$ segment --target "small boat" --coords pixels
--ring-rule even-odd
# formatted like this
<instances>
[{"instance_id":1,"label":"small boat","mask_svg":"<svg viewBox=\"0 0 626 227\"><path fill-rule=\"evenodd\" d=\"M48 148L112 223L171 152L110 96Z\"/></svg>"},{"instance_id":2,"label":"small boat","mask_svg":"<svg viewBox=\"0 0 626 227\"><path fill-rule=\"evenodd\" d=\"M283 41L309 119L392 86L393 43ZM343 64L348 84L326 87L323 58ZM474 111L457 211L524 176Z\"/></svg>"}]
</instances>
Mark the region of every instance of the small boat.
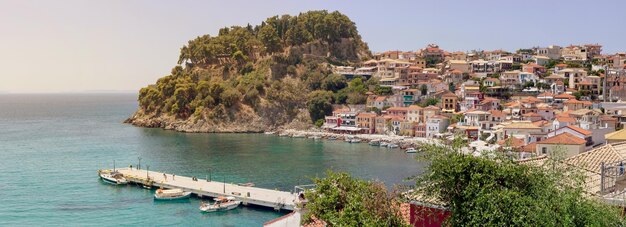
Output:
<instances>
[{"instance_id":1,"label":"small boat","mask_svg":"<svg viewBox=\"0 0 626 227\"><path fill-rule=\"evenodd\" d=\"M250 182L246 183L241 183L237 184L240 186L249 187L254 187L255 185L254 183Z\"/></svg>"},{"instance_id":2,"label":"small boat","mask_svg":"<svg viewBox=\"0 0 626 227\"><path fill-rule=\"evenodd\" d=\"M154 195L154 199L157 200L173 200L186 199L190 198L191 192L186 192L180 189L172 189L168 190L158 189Z\"/></svg>"},{"instance_id":3,"label":"small boat","mask_svg":"<svg viewBox=\"0 0 626 227\"><path fill-rule=\"evenodd\" d=\"M387 147L388 145L388 143L386 142L380 142L380 145L378 146L383 147Z\"/></svg>"},{"instance_id":4,"label":"small boat","mask_svg":"<svg viewBox=\"0 0 626 227\"><path fill-rule=\"evenodd\" d=\"M389 148L398 148L399 146L398 145L393 143L390 143L386 146Z\"/></svg>"},{"instance_id":5,"label":"small boat","mask_svg":"<svg viewBox=\"0 0 626 227\"><path fill-rule=\"evenodd\" d=\"M371 140L368 144L372 146L380 146L381 142L380 140Z\"/></svg>"},{"instance_id":6,"label":"small boat","mask_svg":"<svg viewBox=\"0 0 626 227\"><path fill-rule=\"evenodd\" d=\"M290 135L286 133L285 133L280 133L279 136L281 137L285 137Z\"/></svg>"},{"instance_id":7,"label":"small boat","mask_svg":"<svg viewBox=\"0 0 626 227\"><path fill-rule=\"evenodd\" d=\"M311 139L318 140L322 138L319 136L311 136L307 138Z\"/></svg>"},{"instance_id":8,"label":"small boat","mask_svg":"<svg viewBox=\"0 0 626 227\"><path fill-rule=\"evenodd\" d=\"M241 201L235 200L235 198L230 196L228 197L220 197L222 196L215 198L215 202L212 204L206 203L202 203L200 207L200 210L204 212L208 212L223 211L231 210L237 208L241 203Z\"/></svg>"},{"instance_id":9,"label":"small boat","mask_svg":"<svg viewBox=\"0 0 626 227\"><path fill-rule=\"evenodd\" d=\"M303 134L296 134L292 135L292 138L303 138L306 136Z\"/></svg>"},{"instance_id":10,"label":"small boat","mask_svg":"<svg viewBox=\"0 0 626 227\"><path fill-rule=\"evenodd\" d=\"M337 140L337 137L335 136L332 136L328 137L328 140Z\"/></svg>"},{"instance_id":11,"label":"small boat","mask_svg":"<svg viewBox=\"0 0 626 227\"><path fill-rule=\"evenodd\" d=\"M418 151L416 149L411 147L412 148L407 148L405 152L408 153L415 153Z\"/></svg>"},{"instance_id":12,"label":"small boat","mask_svg":"<svg viewBox=\"0 0 626 227\"><path fill-rule=\"evenodd\" d=\"M264 132L265 135L271 135L276 134L276 132L270 131L268 132Z\"/></svg>"},{"instance_id":13,"label":"small boat","mask_svg":"<svg viewBox=\"0 0 626 227\"><path fill-rule=\"evenodd\" d=\"M100 172L100 177L104 182L116 185L123 185L128 184L128 183L127 179L122 176L124 175L116 171L112 171L114 172Z\"/></svg>"},{"instance_id":14,"label":"small boat","mask_svg":"<svg viewBox=\"0 0 626 227\"><path fill-rule=\"evenodd\" d=\"M361 141L361 139L354 139L350 140L350 143L360 143Z\"/></svg>"}]
</instances>

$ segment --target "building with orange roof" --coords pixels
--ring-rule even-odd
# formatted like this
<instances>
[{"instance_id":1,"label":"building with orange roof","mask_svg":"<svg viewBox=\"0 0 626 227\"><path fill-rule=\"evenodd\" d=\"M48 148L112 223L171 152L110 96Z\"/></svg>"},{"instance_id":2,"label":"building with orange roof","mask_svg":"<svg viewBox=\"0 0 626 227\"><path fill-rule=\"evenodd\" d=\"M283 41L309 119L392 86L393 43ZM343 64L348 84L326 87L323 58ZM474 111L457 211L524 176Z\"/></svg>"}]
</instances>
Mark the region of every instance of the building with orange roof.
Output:
<instances>
[{"instance_id":1,"label":"building with orange roof","mask_svg":"<svg viewBox=\"0 0 626 227\"><path fill-rule=\"evenodd\" d=\"M407 115L408 107L391 107L387 109L386 108L386 113L389 115L402 118L403 119L405 119L406 115Z\"/></svg>"},{"instance_id":2,"label":"building with orange roof","mask_svg":"<svg viewBox=\"0 0 626 227\"><path fill-rule=\"evenodd\" d=\"M571 117L569 117L557 116L553 121L553 130L564 127L570 125L575 125L577 122L575 118Z\"/></svg>"},{"instance_id":3,"label":"building with orange roof","mask_svg":"<svg viewBox=\"0 0 626 227\"><path fill-rule=\"evenodd\" d=\"M407 121L412 122L423 122L423 108L417 105L411 105L407 107L407 113L406 117Z\"/></svg>"},{"instance_id":4,"label":"building with orange roof","mask_svg":"<svg viewBox=\"0 0 626 227\"><path fill-rule=\"evenodd\" d=\"M357 127L361 129L360 133L368 134L372 134L375 133L375 125L376 121L375 121L377 114L375 113L371 113L364 112L357 114L357 123L356 121Z\"/></svg>"},{"instance_id":5,"label":"building with orange roof","mask_svg":"<svg viewBox=\"0 0 626 227\"><path fill-rule=\"evenodd\" d=\"M423 118L424 122L426 122L433 116L441 114L441 107L431 105L423 108Z\"/></svg>"},{"instance_id":6,"label":"building with orange roof","mask_svg":"<svg viewBox=\"0 0 626 227\"><path fill-rule=\"evenodd\" d=\"M564 105L563 108L564 111L574 111L582 109L585 109L586 103L583 102L575 99L570 99L563 102Z\"/></svg>"},{"instance_id":7,"label":"building with orange roof","mask_svg":"<svg viewBox=\"0 0 626 227\"><path fill-rule=\"evenodd\" d=\"M583 129L577 126L573 125L568 125L554 130L548 133L548 137L552 137L561 134L565 133L569 133L569 134L577 137L586 141L585 146L589 148L594 144L592 138L593 133L591 131Z\"/></svg>"},{"instance_id":8,"label":"building with orange roof","mask_svg":"<svg viewBox=\"0 0 626 227\"><path fill-rule=\"evenodd\" d=\"M531 73L537 75L544 75L542 74L546 73L546 68L542 66L535 63L530 63L522 65L522 71L525 72Z\"/></svg>"},{"instance_id":9,"label":"building with orange roof","mask_svg":"<svg viewBox=\"0 0 626 227\"><path fill-rule=\"evenodd\" d=\"M569 133L565 132L538 142L536 147L537 151L537 155L542 155L559 156L565 158L571 157L584 152L585 150L585 145L587 142L586 140L579 138Z\"/></svg>"},{"instance_id":10,"label":"building with orange roof","mask_svg":"<svg viewBox=\"0 0 626 227\"><path fill-rule=\"evenodd\" d=\"M393 116L388 115L384 115L382 116L377 116L375 119L375 133L378 134L386 134L391 130L388 126L390 123Z\"/></svg>"},{"instance_id":11,"label":"building with orange roof","mask_svg":"<svg viewBox=\"0 0 626 227\"><path fill-rule=\"evenodd\" d=\"M461 74L465 73L469 73L471 72L471 68L470 63L465 60L449 60L447 63L447 68L453 73L457 73Z\"/></svg>"},{"instance_id":12,"label":"building with orange roof","mask_svg":"<svg viewBox=\"0 0 626 227\"><path fill-rule=\"evenodd\" d=\"M533 122L537 121L542 120L542 116L534 112L527 112L529 113L522 114L523 120L525 120Z\"/></svg>"}]
</instances>

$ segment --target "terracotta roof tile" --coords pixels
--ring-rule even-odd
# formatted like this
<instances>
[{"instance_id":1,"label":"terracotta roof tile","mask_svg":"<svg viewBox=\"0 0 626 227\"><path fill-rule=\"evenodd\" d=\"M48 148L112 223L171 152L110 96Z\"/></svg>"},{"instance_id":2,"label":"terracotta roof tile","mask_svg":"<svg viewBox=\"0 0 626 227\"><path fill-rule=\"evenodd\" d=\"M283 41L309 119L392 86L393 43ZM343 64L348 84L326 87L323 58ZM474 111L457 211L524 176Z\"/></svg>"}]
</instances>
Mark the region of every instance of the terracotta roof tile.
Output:
<instances>
[{"instance_id":1,"label":"terracotta roof tile","mask_svg":"<svg viewBox=\"0 0 626 227\"><path fill-rule=\"evenodd\" d=\"M582 145L586 143L587 142L583 139L579 138L569 133L563 133L549 138L548 139L537 142L537 144L557 144L576 145Z\"/></svg>"}]
</instances>

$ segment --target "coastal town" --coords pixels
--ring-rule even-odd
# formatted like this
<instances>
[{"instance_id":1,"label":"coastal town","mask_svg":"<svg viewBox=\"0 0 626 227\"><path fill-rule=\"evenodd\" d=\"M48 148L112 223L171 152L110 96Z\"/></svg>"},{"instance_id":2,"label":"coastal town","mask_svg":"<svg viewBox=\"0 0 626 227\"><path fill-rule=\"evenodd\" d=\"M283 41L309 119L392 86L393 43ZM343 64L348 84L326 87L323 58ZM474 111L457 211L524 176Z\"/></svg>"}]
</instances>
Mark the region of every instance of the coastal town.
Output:
<instances>
[{"instance_id":1,"label":"coastal town","mask_svg":"<svg viewBox=\"0 0 626 227\"><path fill-rule=\"evenodd\" d=\"M349 79L357 77L378 78L380 82L379 88L369 90L383 90L386 94L367 92L366 105L346 105L336 106L331 115L325 117L322 129L328 132L343 134L373 134L402 136L406 138L420 138L450 140L456 135L461 135L469 140L474 147L492 150L504 150L514 152L517 160L553 153L555 149L565 147L565 157L571 157L607 143L626 141L626 132L622 132L624 118L622 111L626 106L622 101L626 99L625 69L626 53L603 54L601 44L537 47L509 52L503 50L459 52L448 52L433 43L415 52L391 51L373 54L373 59L363 62L360 67L335 67L333 71Z\"/></svg>"}]
</instances>

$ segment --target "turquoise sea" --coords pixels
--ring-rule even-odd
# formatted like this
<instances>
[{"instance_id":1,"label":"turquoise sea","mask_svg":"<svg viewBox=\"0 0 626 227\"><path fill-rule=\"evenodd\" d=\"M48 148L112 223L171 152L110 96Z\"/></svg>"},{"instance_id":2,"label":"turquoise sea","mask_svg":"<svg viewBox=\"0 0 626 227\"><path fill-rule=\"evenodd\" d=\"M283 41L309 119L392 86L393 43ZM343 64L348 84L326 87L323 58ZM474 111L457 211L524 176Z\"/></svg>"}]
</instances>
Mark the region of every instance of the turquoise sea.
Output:
<instances>
[{"instance_id":1,"label":"turquoise sea","mask_svg":"<svg viewBox=\"0 0 626 227\"><path fill-rule=\"evenodd\" d=\"M211 171L212 179L238 183L254 182L257 186L291 191L295 185L310 183L311 177L322 176L326 169L346 171L360 178L381 180L389 186L396 184L411 184L404 179L420 172L423 165L414 160L414 156L397 149L391 150L360 144L350 144L339 141L316 141L300 138L288 138L259 134L193 134L135 127L122 123L137 107L136 94L47 94L19 95L5 94L0 96L0 226L138 226L174 225L179 226L260 226L265 222L285 214L268 209L256 207L243 207L229 212L205 214L198 212L199 199L193 198L187 202L177 203L153 202L151 191L134 186L112 186L99 181L96 171L102 168L112 168L114 159L118 166L136 165L140 157L142 167L149 165L150 170L161 171L204 179Z\"/></svg>"}]
</instances>

